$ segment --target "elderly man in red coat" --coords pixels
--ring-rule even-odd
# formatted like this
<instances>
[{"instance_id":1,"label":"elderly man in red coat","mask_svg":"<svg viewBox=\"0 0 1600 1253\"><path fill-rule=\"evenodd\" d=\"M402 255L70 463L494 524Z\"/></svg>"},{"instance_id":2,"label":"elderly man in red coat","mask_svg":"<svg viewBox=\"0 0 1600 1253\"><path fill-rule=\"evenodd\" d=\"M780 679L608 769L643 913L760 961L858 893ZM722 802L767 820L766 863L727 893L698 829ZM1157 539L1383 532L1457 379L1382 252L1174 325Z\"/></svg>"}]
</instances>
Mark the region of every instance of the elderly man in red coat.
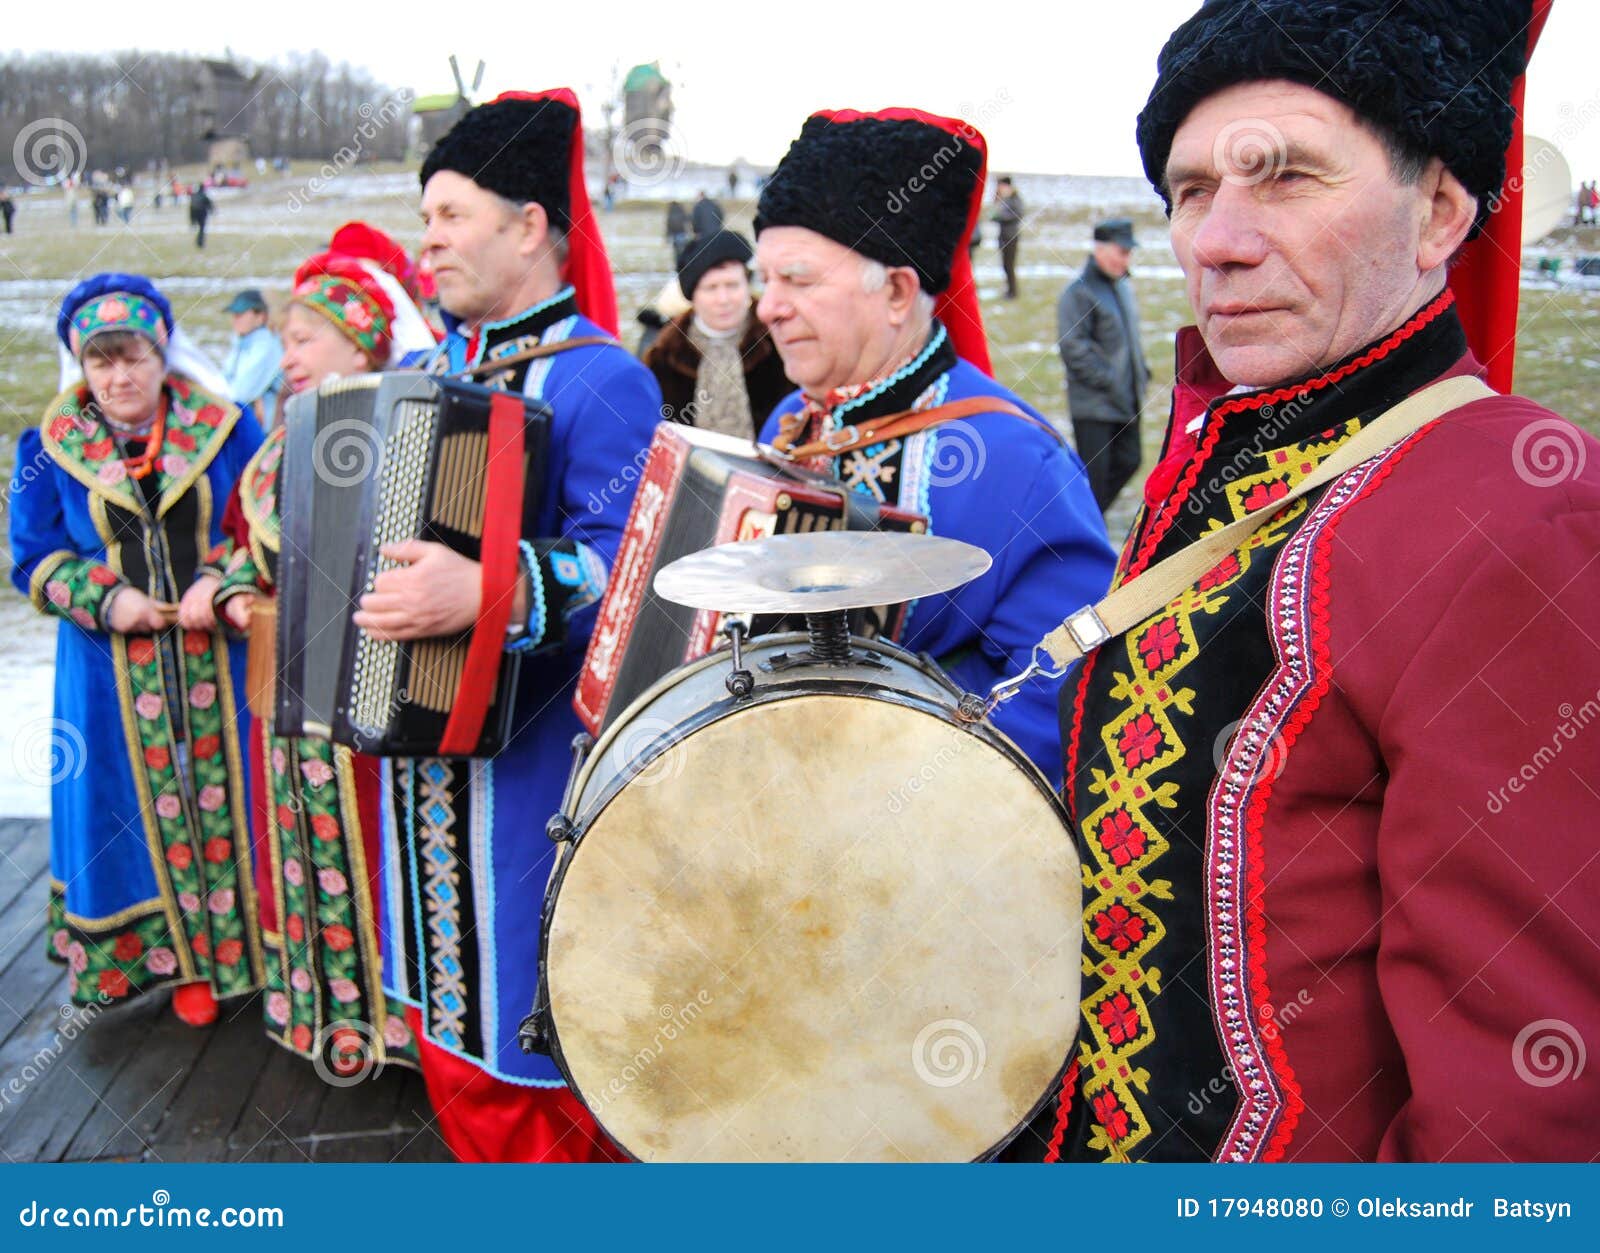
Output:
<instances>
[{"instance_id":1,"label":"elderly man in red coat","mask_svg":"<svg viewBox=\"0 0 1600 1253\"><path fill-rule=\"evenodd\" d=\"M1548 4L1521 0L1211 0L1169 40L1138 134L1147 173L1165 199L1197 326L1180 334L1172 426L1118 571L1123 584L1220 525L1262 508L1276 516L1164 609L1093 651L1062 693L1066 796L1085 866L1083 999L1078 1048L1059 1095L1009 1150L1032 1160L1590 1160L1600 1149L1600 1068L1584 1064L1600 1033L1600 444L1532 401L1500 394L1461 406L1301 500L1273 505L1375 416L1442 377L1469 374L1509 382L1520 210L1504 179L1525 60ZM1487 308L1481 301L1498 259L1510 269Z\"/></svg>"}]
</instances>

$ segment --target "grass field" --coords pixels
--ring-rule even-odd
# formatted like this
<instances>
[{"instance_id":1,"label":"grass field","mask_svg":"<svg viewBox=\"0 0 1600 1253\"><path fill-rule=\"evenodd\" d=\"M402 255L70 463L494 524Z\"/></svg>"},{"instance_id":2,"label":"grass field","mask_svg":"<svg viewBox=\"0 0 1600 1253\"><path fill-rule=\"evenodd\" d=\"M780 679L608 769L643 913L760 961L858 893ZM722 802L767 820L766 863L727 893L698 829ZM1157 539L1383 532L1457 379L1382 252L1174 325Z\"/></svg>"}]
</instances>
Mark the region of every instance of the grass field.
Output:
<instances>
[{"instance_id":1,"label":"grass field","mask_svg":"<svg viewBox=\"0 0 1600 1253\"><path fill-rule=\"evenodd\" d=\"M73 230L60 197L38 195L21 199L15 236L5 237L0 266L0 469L9 474L17 431L35 421L56 390L57 366L53 327L59 299L74 281L98 270L127 269L155 276L173 301L183 326L220 359L228 343L228 319L221 309L235 289L258 285L275 304L285 296L293 269L344 221L361 217L414 244L418 234L416 177L409 168L363 167L325 180L311 167L256 182L247 190L219 192L205 250L196 250L185 207L140 208L129 226L93 227L86 203ZM991 226L977 255L980 289L998 377L1047 414L1065 418L1061 368L1055 349L1055 302L1064 283L1083 265L1093 220L1111 211L1133 214L1142 242L1135 279L1142 308L1146 353L1155 373L1146 411L1147 468L1160 438L1171 381L1171 335L1189 316L1159 208L1132 184L1116 199L1047 205L1033 213L1021 248L1021 297L1005 301ZM1554 288L1523 291L1517 385L1520 390L1600 435L1600 291ZM625 337L635 337L634 314L671 276L661 200L632 200L600 215L617 280ZM1567 257L1600 250L1600 232L1559 232L1546 249ZM729 204L729 224L748 231L751 205ZM1130 516L1129 492L1111 519L1114 536L1124 529Z\"/></svg>"}]
</instances>

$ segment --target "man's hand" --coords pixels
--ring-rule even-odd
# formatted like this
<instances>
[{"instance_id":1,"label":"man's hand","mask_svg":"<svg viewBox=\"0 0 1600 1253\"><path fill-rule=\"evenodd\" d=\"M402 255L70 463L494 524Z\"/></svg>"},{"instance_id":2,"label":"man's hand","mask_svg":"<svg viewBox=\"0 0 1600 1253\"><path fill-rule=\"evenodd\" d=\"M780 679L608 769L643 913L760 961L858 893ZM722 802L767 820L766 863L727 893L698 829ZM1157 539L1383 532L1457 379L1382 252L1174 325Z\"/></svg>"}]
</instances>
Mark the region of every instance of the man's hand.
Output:
<instances>
[{"instance_id":1,"label":"man's hand","mask_svg":"<svg viewBox=\"0 0 1600 1253\"><path fill-rule=\"evenodd\" d=\"M216 625L213 597L221 581L215 574L206 574L199 576L182 597L179 604L178 625L186 630L209 631L215 629Z\"/></svg>"},{"instance_id":2,"label":"man's hand","mask_svg":"<svg viewBox=\"0 0 1600 1253\"><path fill-rule=\"evenodd\" d=\"M436 542L410 540L381 547L380 554L401 564L376 576L372 591L363 596L353 622L376 640L405 640L453 635L471 628L478 619L481 597L481 565Z\"/></svg>"},{"instance_id":3,"label":"man's hand","mask_svg":"<svg viewBox=\"0 0 1600 1253\"><path fill-rule=\"evenodd\" d=\"M151 634L164 628L167 624L166 616L154 600L135 588L128 587L117 592L108 611L106 623L110 631L122 634Z\"/></svg>"},{"instance_id":4,"label":"man's hand","mask_svg":"<svg viewBox=\"0 0 1600 1253\"><path fill-rule=\"evenodd\" d=\"M222 607L221 612L228 622L239 632L247 632L250 628L255 595L248 593L242 593L227 600Z\"/></svg>"}]
</instances>

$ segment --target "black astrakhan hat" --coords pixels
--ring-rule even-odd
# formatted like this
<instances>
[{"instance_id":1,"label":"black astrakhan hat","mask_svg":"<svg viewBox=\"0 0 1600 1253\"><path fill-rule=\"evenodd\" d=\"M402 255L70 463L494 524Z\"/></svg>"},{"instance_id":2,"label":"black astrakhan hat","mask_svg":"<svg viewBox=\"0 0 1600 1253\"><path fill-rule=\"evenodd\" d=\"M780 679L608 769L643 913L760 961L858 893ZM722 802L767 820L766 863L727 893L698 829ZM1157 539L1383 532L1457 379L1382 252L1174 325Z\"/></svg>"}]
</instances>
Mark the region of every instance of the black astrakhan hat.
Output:
<instances>
[{"instance_id":1,"label":"black astrakhan hat","mask_svg":"<svg viewBox=\"0 0 1600 1253\"><path fill-rule=\"evenodd\" d=\"M955 254L964 245L976 191L980 196L987 156L980 133L967 124L905 108L865 114L849 110L812 114L764 187L755 218L756 233L777 225L808 228L889 267L907 266L916 271L924 291L937 294L950 287Z\"/></svg>"},{"instance_id":2,"label":"black astrakhan hat","mask_svg":"<svg viewBox=\"0 0 1600 1253\"><path fill-rule=\"evenodd\" d=\"M1241 82L1282 79L1307 85L1343 102L1407 149L1439 158L1479 200L1478 233L1504 180L1506 151L1515 121L1512 87L1525 68L1532 0L1211 0L1173 33L1158 58L1158 77L1136 129L1146 175L1165 200L1164 174L1175 132L1196 105L1217 91Z\"/></svg>"},{"instance_id":3,"label":"black astrakhan hat","mask_svg":"<svg viewBox=\"0 0 1600 1253\"><path fill-rule=\"evenodd\" d=\"M566 232L571 227L571 197L569 171L573 138L579 123L579 112L563 98L564 92L507 94L471 110L435 144L422 165L419 177L424 188L433 174L445 169L464 175L482 187L516 203L536 202L543 206L551 222Z\"/></svg>"},{"instance_id":4,"label":"black astrakhan hat","mask_svg":"<svg viewBox=\"0 0 1600 1253\"><path fill-rule=\"evenodd\" d=\"M697 236L686 243L678 261L677 269L680 287L685 298L692 300L695 289L703 277L713 268L731 260L747 267L753 256L753 250L748 240L740 233L723 229L705 236Z\"/></svg>"}]
</instances>

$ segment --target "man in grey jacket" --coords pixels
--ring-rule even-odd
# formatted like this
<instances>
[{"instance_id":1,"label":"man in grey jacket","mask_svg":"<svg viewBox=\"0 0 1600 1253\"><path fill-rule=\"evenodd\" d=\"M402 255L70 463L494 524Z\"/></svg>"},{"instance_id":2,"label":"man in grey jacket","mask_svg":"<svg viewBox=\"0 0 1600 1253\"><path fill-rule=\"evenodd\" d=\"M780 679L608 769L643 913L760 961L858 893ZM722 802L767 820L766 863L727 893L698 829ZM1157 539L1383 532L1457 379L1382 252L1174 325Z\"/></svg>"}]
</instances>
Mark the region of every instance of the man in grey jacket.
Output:
<instances>
[{"instance_id":1,"label":"man in grey jacket","mask_svg":"<svg viewBox=\"0 0 1600 1253\"><path fill-rule=\"evenodd\" d=\"M1149 373L1141 347L1138 313L1128 272L1135 241L1129 218L1104 220L1094 228L1093 251L1080 276L1067 286L1058 302L1058 345L1066 370L1069 409L1079 456L1084 461L1095 500L1104 513L1142 461L1139 417Z\"/></svg>"}]
</instances>

